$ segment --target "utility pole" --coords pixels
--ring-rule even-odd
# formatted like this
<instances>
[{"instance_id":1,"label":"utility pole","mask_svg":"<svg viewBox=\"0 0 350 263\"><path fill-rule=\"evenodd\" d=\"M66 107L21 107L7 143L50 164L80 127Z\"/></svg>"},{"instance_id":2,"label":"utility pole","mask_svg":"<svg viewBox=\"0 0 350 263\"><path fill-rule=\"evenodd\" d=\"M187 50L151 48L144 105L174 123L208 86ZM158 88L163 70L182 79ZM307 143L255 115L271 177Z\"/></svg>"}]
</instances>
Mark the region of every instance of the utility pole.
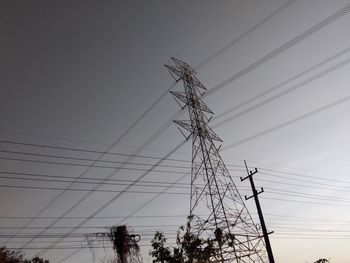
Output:
<instances>
[{"instance_id":1,"label":"utility pole","mask_svg":"<svg viewBox=\"0 0 350 263\"><path fill-rule=\"evenodd\" d=\"M116 253L117 257L115 262L126 263L141 263L142 259L140 253L138 243L141 238L139 234L129 233L128 228L124 225L117 226L113 226L106 232L98 232L87 234L85 236L86 241L93 254L94 259L95 257L94 251L92 249L96 247L102 242L104 248L104 243L108 242L112 243L114 252Z\"/></svg>"},{"instance_id":2,"label":"utility pole","mask_svg":"<svg viewBox=\"0 0 350 263\"><path fill-rule=\"evenodd\" d=\"M214 251L210 255L206 262L224 263L267 263L268 259L263 238L252 218L221 156L219 151L222 141L216 133L208 126L213 113L202 99L207 89L197 78L193 69L185 62L172 58L174 65L166 65L169 72L174 78L176 82L182 82L185 91L170 91L183 110L188 110L189 120L180 120L174 121L183 132L186 138L192 140L192 156L191 179L190 207L189 220L187 227L188 233L202 240L210 240Z\"/></svg>"},{"instance_id":3,"label":"utility pole","mask_svg":"<svg viewBox=\"0 0 350 263\"><path fill-rule=\"evenodd\" d=\"M256 205L261 226L263 233L263 235L269 260L270 263L275 263L271 246L269 238L269 234L274 233L272 232L267 232L267 230L266 226L261 207L258 195L264 192L264 191L263 187L259 192L256 190L253 178L253 175L257 173L258 171L256 167L254 172L248 170L248 167L246 161L244 161L246 170L248 175L244 178L241 177L241 181L243 181L249 178L249 179L253 193L253 195L249 197L245 196L245 200L248 200L254 197L254 198Z\"/></svg>"}]
</instances>

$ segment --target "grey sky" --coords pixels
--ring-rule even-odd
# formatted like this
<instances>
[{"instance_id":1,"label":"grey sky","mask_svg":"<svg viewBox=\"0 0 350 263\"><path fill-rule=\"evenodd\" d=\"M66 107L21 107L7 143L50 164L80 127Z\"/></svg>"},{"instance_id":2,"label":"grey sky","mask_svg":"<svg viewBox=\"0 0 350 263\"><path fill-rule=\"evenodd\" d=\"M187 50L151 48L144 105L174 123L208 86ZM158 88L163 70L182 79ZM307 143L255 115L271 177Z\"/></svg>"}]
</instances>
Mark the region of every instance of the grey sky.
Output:
<instances>
[{"instance_id":1,"label":"grey sky","mask_svg":"<svg viewBox=\"0 0 350 263\"><path fill-rule=\"evenodd\" d=\"M350 126L347 119L350 108L349 74L350 42L348 31L350 24L350 0L318 0L296 1L285 0L211 1L34 1L1 1L0 6L0 73L1 93L0 102L0 171L13 174L0 173L0 185L65 189L69 184L67 177L111 178L127 184L141 176L143 181L177 183L178 188L172 187L173 195L142 192L161 192L164 187L133 186L125 193L115 198L126 186L117 181L103 186L80 202L89 192L1 187L0 195L1 217L28 217L38 215L51 218L34 219L0 218L1 235L17 233L19 227L28 226L20 233L39 233L42 229L30 228L51 226L45 233L68 233L70 228L53 228L82 226L76 232L85 233L101 230L87 227L125 223L145 236L142 242L145 262L151 262L147 253L152 230L163 228L168 235L173 236L179 225L184 223L189 205L188 193L190 149L189 142L168 157L183 161L164 160L150 172L146 171L165 156L183 141L183 137L171 120L175 118L187 119L186 112L179 114L179 108L169 94L163 95L174 82L163 66L173 56L185 61L197 69L199 79L210 91L205 101L215 113L211 126L223 140L222 155L243 194L249 195L248 183L237 180L244 174L241 167L245 158L249 165L261 169L255 183L266 188L261 200L269 229L276 231L271 237L277 263L302 262L331 257L334 262L347 263L349 240L347 225L350 219L349 139ZM24 173L60 176L61 182L15 180L7 177L26 177L15 173ZM59 262L76 250L69 249L51 249L43 255L53 262ZM83 249L63 262L92 262L92 256L88 249ZM87 169L92 161L42 156L49 155L97 160L107 150L125 155L104 155L103 160L113 162L96 162L97 167ZM71 187L75 189L91 189L97 185L75 183ZM45 239L36 239L26 246L43 248ZM67 238L56 247L80 246L79 242L69 244ZM155 159L127 158L127 154L157 157ZM126 161L130 163L118 171L103 166L115 167ZM255 205L248 200L247 205L255 217ZM64 214L80 218L55 220ZM135 217L151 215L173 216L155 218ZM21 247L24 243L8 243L9 247ZM77 148L91 151L68 151L63 148ZM12 239L8 242L25 242L31 239ZM30 256L42 250L24 250ZM61 148L37 147L33 145L47 145ZM70 163L75 165L52 164L52 162ZM100 217L122 217L132 215L128 219ZM28 145L8 143L3 141L20 142ZM93 214L110 202L100 213ZM182 90L180 84L172 90ZM92 215L99 218L85 220ZM33 162L12 159L29 159ZM12 152L37 154L27 155Z\"/></svg>"}]
</instances>

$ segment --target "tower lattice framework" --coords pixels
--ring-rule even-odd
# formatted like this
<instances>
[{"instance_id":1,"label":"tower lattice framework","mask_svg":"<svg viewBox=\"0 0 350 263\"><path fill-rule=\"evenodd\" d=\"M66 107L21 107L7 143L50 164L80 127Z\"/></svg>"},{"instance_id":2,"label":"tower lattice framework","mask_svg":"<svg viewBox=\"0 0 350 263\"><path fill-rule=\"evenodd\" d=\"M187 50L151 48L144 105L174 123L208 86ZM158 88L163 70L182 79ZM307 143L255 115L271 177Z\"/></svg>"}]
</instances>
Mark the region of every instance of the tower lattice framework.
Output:
<instances>
[{"instance_id":1,"label":"tower lattice framework","mask_svg":"<svg viewBox=\"0 0 350 263\"><path fill-rule=\"evenodd\" d=\"M196 78L194 70L185 62L172 58L174 65L165 65L177 82L182 80L184 87L184 92L170 91L183 109L187 108L190 120L175 120L180 129L190 133L187 138L192 138L192 164L191 173L190 218L187 231L199 238L215 240L215 251L208 262L264 263L268 262L263 237L254 223L220 155L219 150L222 141L208 125L209 120L213 113L206 104L202 101L202 97L205 93L206 89L200 81Z\"/></svg>"}]
</instances>

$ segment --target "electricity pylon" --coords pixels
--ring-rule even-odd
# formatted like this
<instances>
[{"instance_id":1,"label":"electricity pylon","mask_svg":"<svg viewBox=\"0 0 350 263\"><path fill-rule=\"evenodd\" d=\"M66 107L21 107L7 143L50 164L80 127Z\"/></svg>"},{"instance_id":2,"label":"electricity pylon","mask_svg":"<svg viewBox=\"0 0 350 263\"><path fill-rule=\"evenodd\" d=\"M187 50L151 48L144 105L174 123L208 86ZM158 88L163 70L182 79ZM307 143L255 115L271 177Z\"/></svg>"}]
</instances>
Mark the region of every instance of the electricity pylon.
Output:
<instances>
[{"instance_id":1,"label":"electricity pylon","mask_svg":"<svg viewBox=\"0 0 350 263\"><path fill-rule=\"evenodd\" d=\"M172 58L174 65L165 65L175 80L183 82L184 92L170 91L183 109L187 108L190 120L174 120L180 129L189 132L188 136L183 133L187 139L192 138L192 166L191 171L190 220L187 231L199 238L215 242L215 252L209 257L209 262L262 263L268 262L263 236L259 232L258 228L254 223L220 155L219 150L222 141L208 125L210 117L213 113L201 98L205 94L206 88L197 78L193 69L185 62Z\"/></svg>"}]
</instances>

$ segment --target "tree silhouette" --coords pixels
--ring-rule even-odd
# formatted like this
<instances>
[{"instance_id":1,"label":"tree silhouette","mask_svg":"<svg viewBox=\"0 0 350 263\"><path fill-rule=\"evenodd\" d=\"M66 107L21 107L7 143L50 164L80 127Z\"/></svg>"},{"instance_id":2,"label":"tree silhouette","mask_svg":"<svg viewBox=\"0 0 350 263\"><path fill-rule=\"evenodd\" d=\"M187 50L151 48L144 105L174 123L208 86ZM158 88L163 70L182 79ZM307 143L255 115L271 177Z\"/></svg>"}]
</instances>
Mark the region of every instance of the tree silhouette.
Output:
<instances>
[{"instance_id":1,"label":"tree silhouette","mask_svg":"<svg viewBox=\"0 0 350 263\"><path fill-rule=\"evenodd\" d=\"M113 226L109 228L107 232L101 232L93 233L86 235L87 242L91 249L95 247L95 242L102 243L104 247L106 242L108 244L112 243L113 247L113 251L115 252L115 257L111 259L107 259L108 262L127 263L127 262L134 263L142 262L139 247L137 243L140 239L139 235L130 233L125 225L120 226ZM91 250L93 253L94 258L95 256L93 250Z\"/></svg>"},{"instance_id":2,"label":"tree silhouette","mask_svg":"<svg viewBox=\"0 0 350 263\"><path fill-rule=\"evenodd\" d=\"M9 249L5 247L0 247L0 262L3 263L49 263L49 261L38 257L38 256L35 257L30 260L24 258L24 254L22 252L18 251L14 251Z\"/></svg>"},{"instance_id":3,"label":"tree silhouette","mask_svg":"<svg viewBox=\"0 0 350 263\"><path fill-rule=\"evenodd\" d=\"M185 227L180 227L178 232L176 241L177 247L173 247L171 248L166 245L167 240L162 232L157 231L152 241L151 242L153 250L151 250L149 254L153 257L153 263L195 263L199 262L202 263L209 262L209 259L215 257L218 247L221 242L228 237L224 236L220 230L216 231L216 239L206 239L200 238L192 234L188 231L183 233Z\"/></svg>"}]
</instances>

